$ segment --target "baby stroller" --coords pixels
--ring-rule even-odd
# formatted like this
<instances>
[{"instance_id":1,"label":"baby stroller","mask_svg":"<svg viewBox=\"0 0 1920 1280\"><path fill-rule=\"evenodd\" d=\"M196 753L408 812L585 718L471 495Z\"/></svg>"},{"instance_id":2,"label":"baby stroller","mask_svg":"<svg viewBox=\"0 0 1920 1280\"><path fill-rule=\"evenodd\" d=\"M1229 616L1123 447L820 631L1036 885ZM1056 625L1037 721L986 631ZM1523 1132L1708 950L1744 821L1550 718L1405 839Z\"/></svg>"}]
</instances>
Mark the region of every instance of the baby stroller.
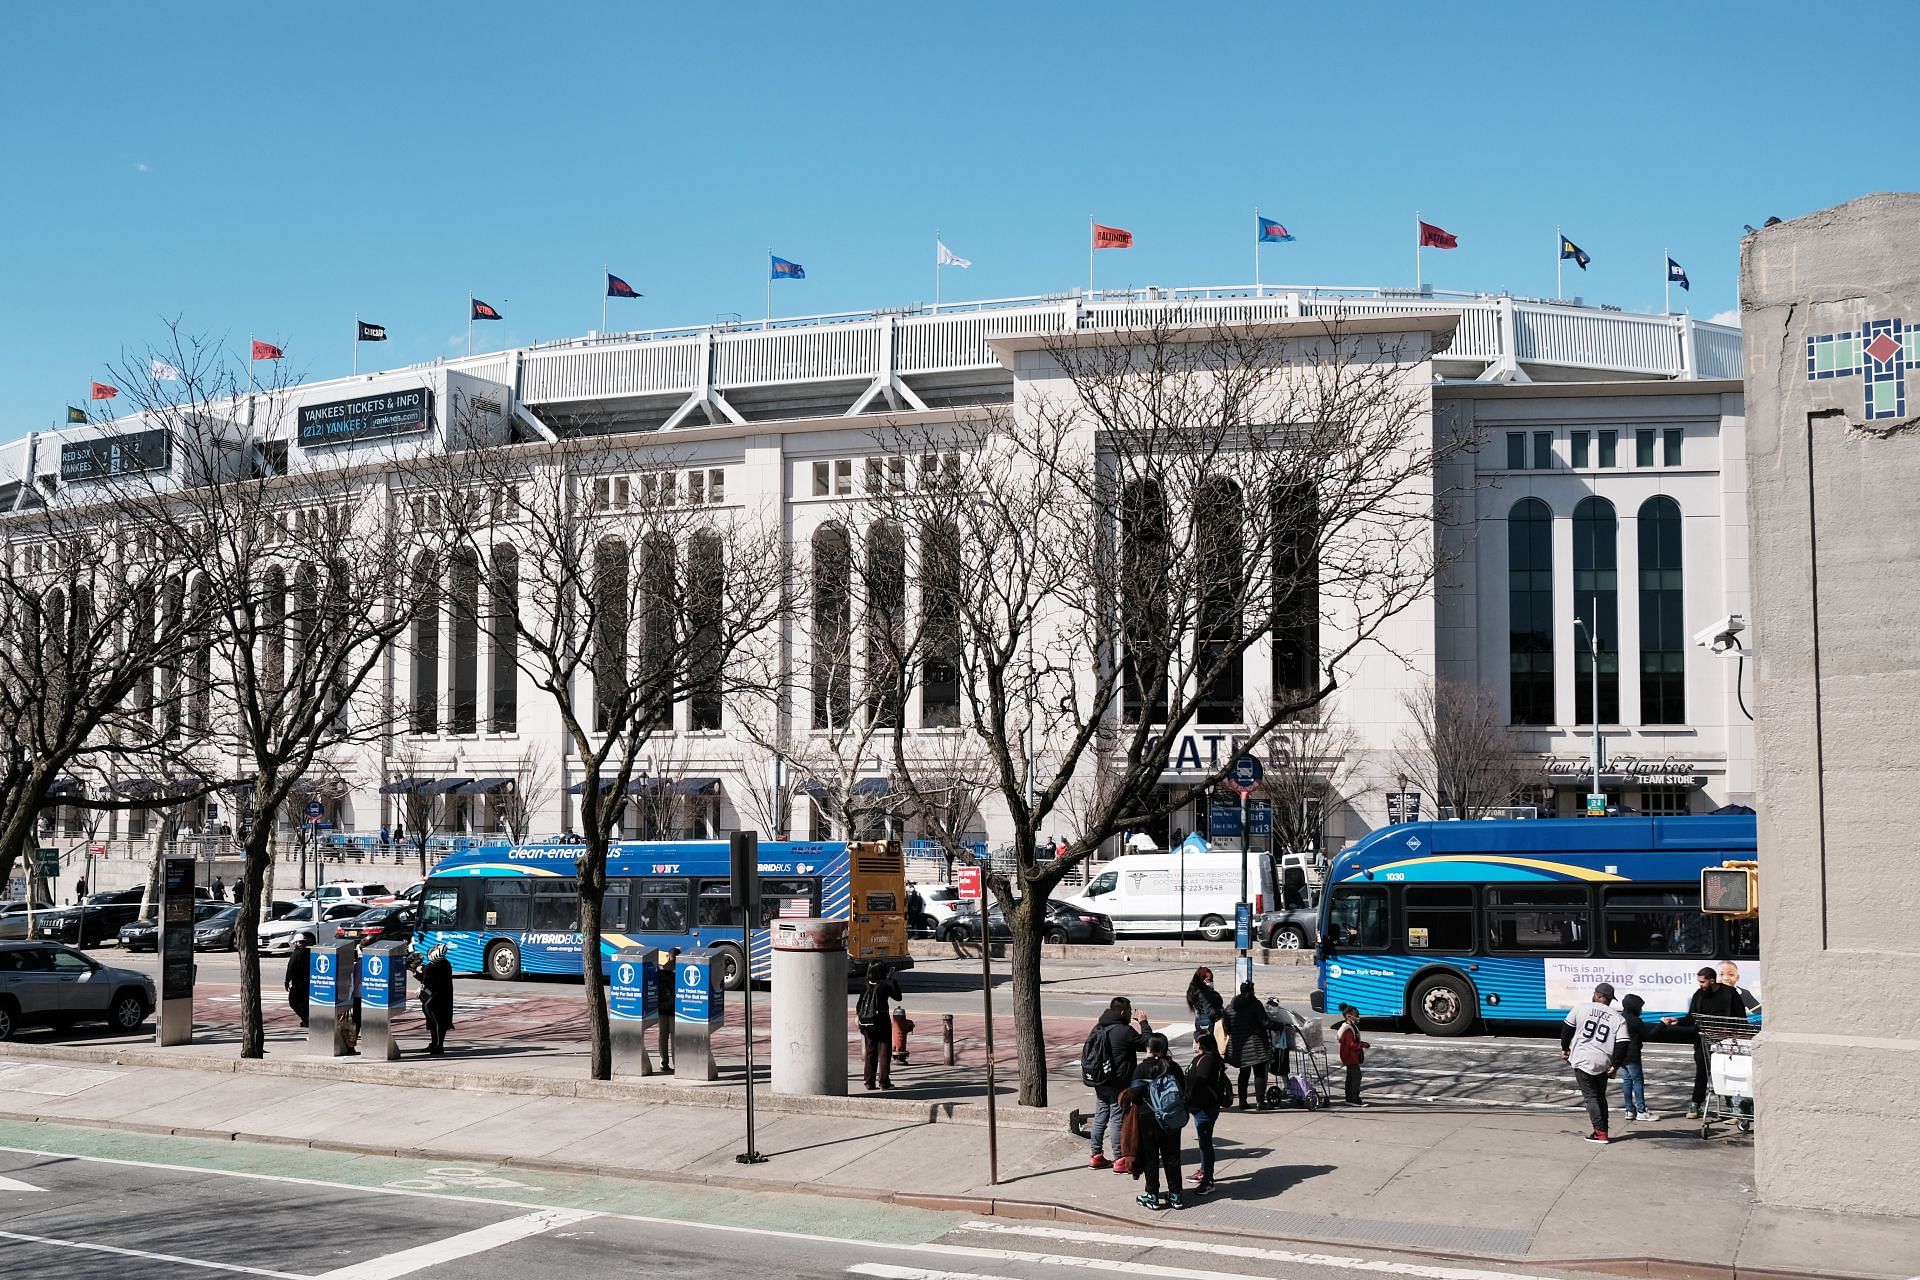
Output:
<instances>
[{"instance_id":1,"label":"baby stroller","mask_svg":"<svg viewBox=\"0 0 1920 1280\"><path fill-rule=\"evenodd\" d=\"M1314 1111L1330 1102L1330 1073L1322 1019L1307 1017L1268 999L1267 1011L1272 1027L1272 1052L1276 1070L1264 1100L1269 1107L1295 1106Z\"/></svg>"}]
</instances>

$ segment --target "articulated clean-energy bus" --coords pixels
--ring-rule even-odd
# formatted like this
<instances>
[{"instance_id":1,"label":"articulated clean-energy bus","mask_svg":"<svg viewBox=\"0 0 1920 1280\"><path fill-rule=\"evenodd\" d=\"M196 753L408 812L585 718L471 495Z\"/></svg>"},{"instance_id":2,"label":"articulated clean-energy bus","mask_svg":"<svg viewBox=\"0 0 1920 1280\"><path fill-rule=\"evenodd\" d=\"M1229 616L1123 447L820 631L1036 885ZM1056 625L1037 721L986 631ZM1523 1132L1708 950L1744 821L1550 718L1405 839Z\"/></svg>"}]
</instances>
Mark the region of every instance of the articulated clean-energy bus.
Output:
<instances>
[{"instance_id":1,"label":"articulated clean-energy bus","mask_svg":"<svg viewBox=\"0 0 1920 1280\"><path fill-rule=\"evenodd\" d=\"M603 958L622 948L713 947L721 980L731 990L745 985L749 950L753 977L765 979L771 971L770 921L779 915L848 920L850 967L857 973L878 960L900 967L912 964L907 957L905 862L898 845L842 842L763 843L758 847L762 914L749 943L730 906L729 844L719 841L617 843L610 852L602 918ZM511 981L524 973L579 975L582 949L575 864L583 851L578 844L490 845L457 853L436 865L424 888L413 949L423 951L445 942L453 971Z\"/></svg>"},{"instance_id":2,"label":"articulated clean-energy bus","mask_svg":"<svg viewBox=\"0 0 1920 1280\"><path fill-rule=\"evenodd\" d=\"M1727 860L1756 858L1756 822L1752 815L1692 817L1460 821L1397 824L1373 832L1334 858L1321 904L1316 1012L1353 1004L1364 1017L1406 1017L1428 1035L1462 1035L1481 1022L1559 1020L1601 981L1612 983L1618 997L1641 995L1649 1018L1684 1013L1702 967L1713 966L1759 1011L1758 921L1724 919L1700 912L1700 871Z\"/></svg>"}]
</instances>

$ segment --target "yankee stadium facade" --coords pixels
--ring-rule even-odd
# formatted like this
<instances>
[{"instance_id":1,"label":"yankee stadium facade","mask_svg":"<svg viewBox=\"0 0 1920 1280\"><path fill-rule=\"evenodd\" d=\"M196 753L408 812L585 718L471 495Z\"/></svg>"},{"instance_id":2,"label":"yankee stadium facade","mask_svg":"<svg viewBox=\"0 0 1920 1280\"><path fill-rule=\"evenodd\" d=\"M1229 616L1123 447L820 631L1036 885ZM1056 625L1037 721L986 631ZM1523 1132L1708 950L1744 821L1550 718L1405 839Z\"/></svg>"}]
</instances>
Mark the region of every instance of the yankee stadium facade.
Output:
<instances>
[{"instance_id":1,"label":"yankee stadium facade","mask_svg":"<svg viewBox=\"0 0 1920 1280\"><path fill-rule=\"evenodd\" d=\"M1528 761L1524 795L1542 814L1575 814L1593 787L1588 632L1573 622L1591 604L1601 621L1601 789L1613 804L1651 814L1702 812L1752 798L1754 759L1745 664L1692 642L1703 627L1749 610L1740 331L1679 317L1487 295L1271 286L1072 295L585 337L297 386L257 443L289 470L352 467L376 476L397 440L430 450L443 446L448 404L475 405L496 444L595 436L642 455L655 444L680 502L776 511L787 546L804 549L870 487L935 461L884 457L877 423L925 424L1021 405L1022 386L1048 373L1037 339L1126 333L1175 309L1205 325L1258 326L1282 341L1309 341L1337 316L1396 340L1429 434L1471 442L1442 463L1431 490L1452 495L1453 515L1439 526L1447 561L1432 592L1391 622L1390 653L1356 655L1326 713L1353 730L1343 801L1324 814L1324 848L1337 848L1389 820L1388 795L1403 789L1392 756L1409 723L1408 694L1438 679L1481 686L1497 698L1514 749ZM408 787L438 796L437 834L468 837L500 831L497 800L532 752L546 755L556 785L532 829L556 833L576 826L580 777L551 701L522 674L493 672L488 636L455 644L450 610L439 610L440 633L416 655L417 629L396 646L386 675L396 698L468 687L477 707L466 721L407 722L333 765L343 782L318 799L335 838L362 842L399 820ZM746 799L772 785L792 795L791 836L843 835L788 762L743 741L728 709L682 706L641 762L651 782L676 798L667 818L629 815L627 835L711 835L769 824ZM128 465L165 470L164 442L141 442L137 423L40 432L0 448L0 509L20 513ZM1236 744L1234 723L1189 726L1175 744L1156 841L1208 827L1207 797L1190 785ZM903 712L910 742L932 745L952 729L915 691ZM794 689L805 688L811 629L802 610L781 646ZM877 822L889 820L885 756L857 764ZM968 836L998 846L1009 830L990 795ZM1245 699L1263 698L1272 665L1258 646L1246 656ZM144 836L143 818L103 813L95 840ZM625 474L605 477L610 495L642 482ZM75 786L105 794L113 779L83 778ZM895 815L905 839L918 836L912 815Z\"/></svg>"}]
</instances>

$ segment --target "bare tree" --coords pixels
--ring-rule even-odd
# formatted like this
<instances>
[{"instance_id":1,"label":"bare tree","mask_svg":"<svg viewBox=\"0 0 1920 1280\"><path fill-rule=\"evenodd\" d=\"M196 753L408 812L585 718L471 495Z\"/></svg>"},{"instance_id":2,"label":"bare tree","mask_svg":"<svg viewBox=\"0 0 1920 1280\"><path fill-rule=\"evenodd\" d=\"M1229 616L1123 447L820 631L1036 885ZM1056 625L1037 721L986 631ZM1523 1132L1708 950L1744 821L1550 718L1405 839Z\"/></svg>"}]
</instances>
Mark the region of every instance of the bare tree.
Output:
<instances>
[{"instance_id":1,"label":"bare tree","mask_svg":"<svg viewBox=\"0 0 1920 1280\"><path fill-rule=\"evenodd\" d=\"M699 727L711 727L745 689L764 689L779 646L770 633L785 604L786 553L776 522L759 513L694 502L690 484L683 492L677 454L665 444L600 438L449 452L427 498L456 515L455 556L490 583L487 625L494 642L553 703L578 768L580 855L578 866L583 975L591 1029L591 1076L606 1080L612 1068L601 946L608 854L649 742L673 729L676 710L684 701Z\"/></svg>"},{"instance_id":2,"label":"bare tree","mask_svg":"<svg viewBox=\"0 0 1920 1280\"><path fill-rule=\"evenodd\" d=\"M523 844L532 837L535 824L556 797L555 768L549 752L537 744L530 743L515 760L507 785L491 797L498 819L513 844Z\"/></svg>"},{"instance_id":3,"label":"bare tree","mask_svg":"<svg viewBox=\"0 0 1920 1280\"><path fill-rule=\"evenodd\" d=\"M399 455L384 452L373 466L287 464L291 387L283 381L261 388L250 369L244 380L215 344L185 336L175 325L165 346L124 361L114 379L150 428L165 432L172 451L169 469L122 476L110 482L117 502L139 505L157 536L159 556L188 575L189 615L210 620L189 659L193 675L184 721L212 742L229 744L240 787L238 843L244 856L240 929L243 1058L265 1053L257 927L278 835L300 780L347 750L385 735L391 709L374 678L424 600L414 586L421 576L435 581L443 555L444 531L408 518L391 499L384 476Z\"/></svg>"},{"instance_id":4,"label":"bare tree","mask_svg":"<svg viewBox=\"0 0 1920 1280\"><path fill-rule=\"evenodd\" d=\"M1263 777L1257 792L1272 804L1271 843L1276 854L1322 854L1326 822L1340 807L1349 806L1365 792L1366 786L1359 778L1359 738L1352 726L1325 714L1319 717L1276 726L1262 753Z\"/></svg>"},{"instance_id":5,"label":"bare tree","mask_svg":"<svg viewBox=\"0 0 1920 1280\"><path fill-rule=\"evenodd\" d=\"M901 428L895 451L920 463L921 477L889 497L908 539L909 579L921 584L919 613L901 648L924 673L943 662L955 668L965 717L987 756L987 775L1012 827L1012 866L987 878L1012 927L1012 971L1022 1104L1048 1102L1039 964L1045 901L1059 882L1105 841L1145 822L1166 804L1158 794L1177 735L1193 723L1239 724L1251 750L1333 692L1337 673L1362 650L1393 652L1393 621L1429 591L1435 571L1432 484L1434 459L1424 341L1346 334L1335 324L1305 335L1242 327L1205 327L1166 311L1135 330L1038 340L1054 372L1038 371L1012 410L972 412L938 428ZM1039 858L1036 848L1070 791L1079 795L1078 824L1064 858ZM1254 652L1274 653L1273 700L1248 698L1245 673ZM896 772L911 786L919 765L903 731L893 735ZM1230 757L1193 785L1211 787L1232 767Z\"/></svg>"},{"instance_id":6,"label":"bare tree","mask_svg":"<svg viewBox=\"0 0 1920 1280\"><path fill-rule=\"evenodd\" d=\"M1438 806L1451 807L1456 818L1475 819L1512 803L1529 781L1525 758L1514 750L1511 731L1496 693L1482 686L1442 680L1418 687L1402 699L1411 720L1398 737L1393 756L1396 769Z\"/></svg>"}]
</instances>

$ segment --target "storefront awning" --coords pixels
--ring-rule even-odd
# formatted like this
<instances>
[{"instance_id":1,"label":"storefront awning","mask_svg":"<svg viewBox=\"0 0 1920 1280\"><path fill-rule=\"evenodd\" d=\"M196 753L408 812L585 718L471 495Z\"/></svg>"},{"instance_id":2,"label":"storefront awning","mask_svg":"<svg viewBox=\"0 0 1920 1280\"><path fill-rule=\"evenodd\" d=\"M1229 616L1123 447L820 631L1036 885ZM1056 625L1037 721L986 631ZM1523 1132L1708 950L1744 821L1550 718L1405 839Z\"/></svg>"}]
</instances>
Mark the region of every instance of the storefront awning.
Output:
<instances>
[{"instance_id":1,"label":"storefront awning","mask_svg":"<svg viewBox=\"0 0 1920 1280\"><path fill-rule=\"evenodd\" d=\"M456 794L467 795L491 794L503 790L510 790L514 779L501 777L481 778L465 784L457 788Z\"/></svg>"},{"instance_id":2,"label":"storefront awning","mask_svg":"<svg viewBox=\"0 0 1920 1280\"><path fill-rule=\"evenodd\" d=\"M420 789L420 794L429 795L441 795L457 791L474 780L466 777L454 777L438 779L423 780Z\"/></svg>"},{"instance_id":3,"label":"storefront awning","mask_svg":"<svg viewBox=\"0 0 1920 1280\"><path fill-rule=\"evenodd\" d=\"M884 778L865 778L854 781L847 794L851 800L871 800L887 797L893 793L890 781ZM826 803L831 797L831 790L822 783L814 782L801 787L801 791L817 802Z\"/></svg>"},{"instance_id":4,"label":"storefront awning","mask_svg":"<svg viewBox=\"0 0 1920 1280\"><path fill-rule=\"evenodd\" d=\"M381 795L399 795L414 794L421 784L430 780L411 777L402 777L384 784L379 789Z\"/></svg>"},{"instance_id":5,"label":"storefront awning","mask_svg":"<svg viewBox=\"0 0 1920 1280\"><path fill-rule=\"evenodd\" d=\"M720 779L712 777L684 777L672 784L670 793L677 796L708 796L718 794L721 785Z\"/></svg>"},{"instance_id":6,"label":"storefront awning","mask_svg":"<svg viewBox=\"0 0 1920 1280\"><path fill-rule=\"evenodd\" d=\"M80 780L72 775L60 775L47 789L47 796L73 795L83 794L84 788Z\"/></svg>"}]
</instances>

